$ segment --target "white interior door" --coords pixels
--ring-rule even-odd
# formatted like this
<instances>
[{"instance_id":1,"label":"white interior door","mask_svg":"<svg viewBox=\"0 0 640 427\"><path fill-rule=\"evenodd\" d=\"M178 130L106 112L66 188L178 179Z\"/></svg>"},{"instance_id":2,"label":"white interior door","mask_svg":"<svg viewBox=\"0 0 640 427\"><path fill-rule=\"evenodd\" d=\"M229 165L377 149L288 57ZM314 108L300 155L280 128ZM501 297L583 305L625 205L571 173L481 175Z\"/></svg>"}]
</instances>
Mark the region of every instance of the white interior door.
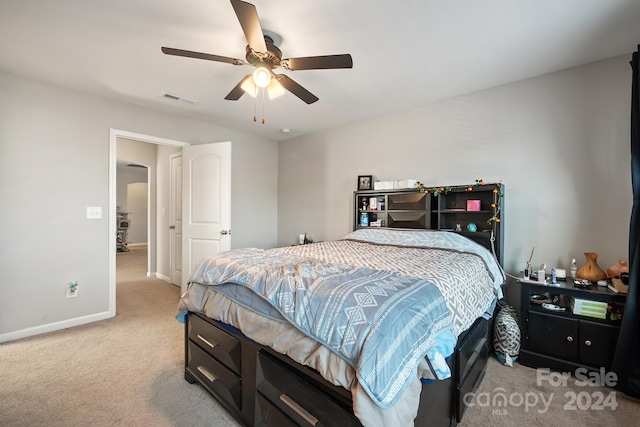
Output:
<instances>
[{"instance_id":1,"label":"white interior door","mask_svg":"<svg viewBox=\"0 0 640 427\"><path fill-rule=\"evenodd\" d=\"M230 249L231 189L231 141L211 144L194 145L183 148L182 166L183 170L182 200L183 204L182 209L183 216L182 229L182 289L186 291L186 283L194 267L206 256Z\"/></svg>"},{"instance_id":2,"label":"white interior door","mask_svg":"<svg viewBox=\"0 0 640 427\"><path fill-rule=\"evenodd\" d=\"M182 153L175 153L170 156L170 208L169 219L170 259L170 279L173 284L181 286L182 282L182 183L183 179L182 160Z\"/></svg>"}]
</instances>

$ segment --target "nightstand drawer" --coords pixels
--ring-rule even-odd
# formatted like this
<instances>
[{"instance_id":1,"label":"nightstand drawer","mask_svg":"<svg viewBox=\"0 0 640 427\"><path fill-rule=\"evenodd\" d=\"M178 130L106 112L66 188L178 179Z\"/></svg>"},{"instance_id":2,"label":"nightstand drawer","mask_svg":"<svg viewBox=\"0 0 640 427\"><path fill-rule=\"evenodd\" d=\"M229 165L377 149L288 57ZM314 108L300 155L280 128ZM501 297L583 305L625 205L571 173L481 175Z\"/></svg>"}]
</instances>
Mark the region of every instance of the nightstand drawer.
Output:
<instances>
[{"instance_id":1,"label":"nightstand drawer","mask_svg":"<svg viewBox=\"0 0 640 427\"><path fill-rule=\"evenodd\" d=\"M241 381L239 377L205 352L199 347L192 342L188 343L187 368L191 374L198 378L201 384L220 397L229 405L239 410L241 406Z\"/></svg>"},{"instance_id":2,"label":"nightstand drawer","mask_svg":"<svg viewBox=\"0 0 640 427\"><path fill-rule=\"evenodd\" d=\"M204 351L213 356L230 369L237 374L240 374L240 344L238 340L212 324L197 315L193 314L189 317L189 339L201 347Z\"/></svg>"},{"instance_id":3,"label":"nightstand drawer","mask_svg":"<svg viewBox=\"0 0 640 427\"><path fill-rule=\"evenodd\" d=\"M276 407L299 425L304 426L319 424L324 425L357 426L361 425L357 418L338 404L338 403L309 384L303 379L279 363L260 352L258 356L257 379L257 390L261 393Z\"/></svg>"},{"instance_id":4,"label":"nightstand drawer","mask_svg":"<svg viewBox=\"0 0 640 427\"><path fill-rule=\"evenodd\" d=\"M470 329L466 336L460 342L457 356L456 385L459 386L467 380L477 361L480 361L483 365L486 360L489 346L488 331L488 321L480 318Z\"/></svg>"}]
</instances>

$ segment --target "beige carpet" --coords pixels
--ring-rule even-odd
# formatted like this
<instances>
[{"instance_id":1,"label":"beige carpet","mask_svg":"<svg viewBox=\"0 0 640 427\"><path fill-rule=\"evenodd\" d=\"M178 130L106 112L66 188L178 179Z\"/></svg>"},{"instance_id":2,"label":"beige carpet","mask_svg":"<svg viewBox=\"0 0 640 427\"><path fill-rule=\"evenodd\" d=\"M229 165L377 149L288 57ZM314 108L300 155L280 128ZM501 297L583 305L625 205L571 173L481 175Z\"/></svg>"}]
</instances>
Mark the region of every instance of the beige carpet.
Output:
<instances>
[{"instance_id":1,"label":"beige carpet","mask_svg":"<svg viewBox=\"0 0 640 427\"><path fill-rule=\"evenodd\" d=\"M201 387L187 383L184 379L184 326L174 318L179 297L179 288L157 279L146 279L146 248L133 247L131 252L117 254L117 316L111 319L12 342L0 344L0 426L214 426L229 427L238 425Z\"/></svg>"},{"instance_id":2,"label":"beige carpet","mask_svg":"<svg viewBox=\"0 0 640 427\"><path fill-rule=\"evenodd\" d=\"M183 325L174 319L180 289L159 280L146 278L146 248L131 247L132 252L117 254L117 315L112 319L26 339L0 344L0 426L207 426L226 427L238 425L200 386L188 384L183 377L184 362ZM592 409L587 403L595 404L600 391L605 397L614 390L608 388L575 386L575 379L570 379L566 386L552 387L547 384L536 385L536 370L516 364L513 368L502 366L493 357L478 394L470 400L475 406L468 409L460 426L624 426L637 425L640 418L640 403L615 391L613 395L617 408L604 405L602 410ZM564 408L570 402L571 393L583 400L576 402L576 409ZM502 393L507 399L507 406L499 406L492 401ZM534 393L538 403L527 407L520 402L534 402ZM545 402L551 401L550 407L546 409Z\"/></svg>"},{"instance_id":3,"label":"beige carpet","mask_svg":"<svg viewBox=\"0 0 640 427\"><path fill-rule=\"evenodd\" d=\"M596 427L631 426L640 424L640 401L628 397L622 393L607 387L581 385L575 377L568 378L565 385L555 381L560 373L553 373L550 382L547 375L542 374L539 382L536 369L523 366L515 363L513 367L504 366L493 356L489 361L486 375L477 393L468 399L474 406L467 410L459 427L484 426L531 426ZM506 400L500 398L505 395Z\"/></svg>"}]
</instances>

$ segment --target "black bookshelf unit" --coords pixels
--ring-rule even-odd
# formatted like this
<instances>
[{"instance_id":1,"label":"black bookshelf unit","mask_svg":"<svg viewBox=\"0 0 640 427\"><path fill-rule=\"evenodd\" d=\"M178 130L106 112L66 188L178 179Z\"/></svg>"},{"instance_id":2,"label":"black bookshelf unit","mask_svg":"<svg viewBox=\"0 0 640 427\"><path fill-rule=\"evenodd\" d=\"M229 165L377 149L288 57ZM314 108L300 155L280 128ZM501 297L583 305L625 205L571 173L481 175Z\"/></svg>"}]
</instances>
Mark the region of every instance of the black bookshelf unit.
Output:
<instances>
[{"instance_id":1,"label":"black bookshelf unit","mask_svg":"<svg viewBox=\"0 0 640 427\"><path fill-rule=\"evenodd\" d=\"M494 246L497 259L502 265L503 255L499 250L503 245L501 220L504 216L504 185L500 183L487 183L483 185L462 185L437 187L438 191L429 190L422 192L418 189L376 190L354 191L353 229L378 227L403 229L428 229L454 232L465 236L490 249ZM364 213L367 217L365 226L360 220ZM380 225L372 225L378 221Z\"/></svg>"}]
</instances>

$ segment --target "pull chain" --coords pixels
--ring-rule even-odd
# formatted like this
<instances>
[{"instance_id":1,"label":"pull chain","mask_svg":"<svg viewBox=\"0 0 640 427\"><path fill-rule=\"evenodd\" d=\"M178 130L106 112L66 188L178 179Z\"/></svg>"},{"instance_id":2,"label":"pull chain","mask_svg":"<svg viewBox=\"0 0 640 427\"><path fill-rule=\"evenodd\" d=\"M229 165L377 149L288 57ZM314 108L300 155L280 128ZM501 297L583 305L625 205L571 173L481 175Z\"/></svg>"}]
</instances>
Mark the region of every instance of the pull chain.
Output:
<instances>
[{"instance_id":1,"label":"pull chain","mask_svg":"<svg viewBox=\"0 0 640 427\"><path fill-rule=\"evenodd\" d=\"M262 123L264 126L265 122L264 114L265 96L266 88L263 88L262 93Z\"/></svg>"},{"instance_id":2,"label":"pull chain","mask_svg":"<svg viewBox=\"0 0 640 427\"><path fill-rule=\"evenodd\" d=\"M253 119L255 123L257 120L257 92L258 90L256 86L255 88L254 105L254 114Z\"/></svg>"},{"instance_id":3,"label":"pull chain","mask_svg":"<svg viewBox=\"0 0 640 427\"><path fill-rule=\"evenodd\" d=\"M255 88L254 107L254 112L253 121L257 123L257 105L258 87ZM261 119L262 124L265 124L264 110L265 102L265 94L266 90L265 88L262 92L262 121Z\"/></svg>"}]
</instances>

